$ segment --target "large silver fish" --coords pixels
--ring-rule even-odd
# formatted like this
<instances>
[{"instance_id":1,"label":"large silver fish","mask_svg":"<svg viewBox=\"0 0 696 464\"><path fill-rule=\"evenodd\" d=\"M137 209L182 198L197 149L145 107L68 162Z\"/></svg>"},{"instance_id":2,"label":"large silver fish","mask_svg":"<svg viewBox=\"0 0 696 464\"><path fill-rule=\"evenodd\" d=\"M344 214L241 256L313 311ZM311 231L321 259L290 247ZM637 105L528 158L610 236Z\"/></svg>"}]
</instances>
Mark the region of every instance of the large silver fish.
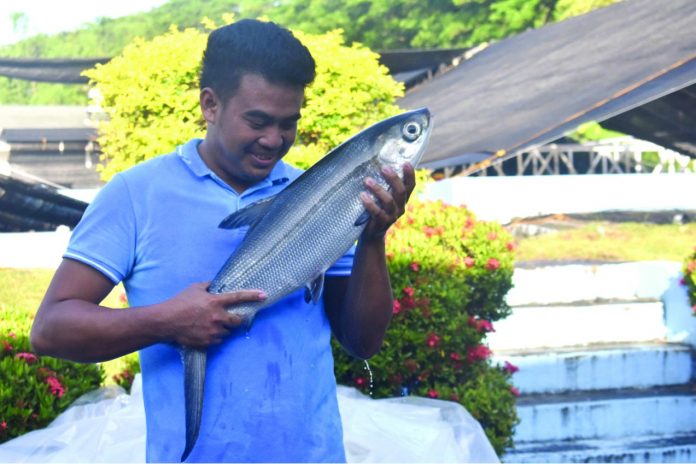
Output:
<instances>
[{"instance_id":1,"label":"large silver fish","mask_svg":"<svg viewBox=\"0 0 696 464\"><path fill-rule=\"evenodd\" d=\"M212 293L223 293L246 289L260 289L267 294L267 300L240 304L229 308L229 312L238 315L249 325L257 312L302 287L306 287L305 299L316 303L321 296L325 271L357 241L370 217L360 199L360 193L366 190L363 181L369 175L385 188L389 188L381 173L381 168L388 165L401 176L403 165L408 162L416 166L423 154L432 130L430 114L426 107L386 119L367 128L337 147L277 195L253 204L232 214L219 225L228 229L250 226L245 238L213 280L208 291ZM187 458L197 439L201 422L206 360L206 350L183 348L182 355L185 377L186 443L182 461Z\"/></svg>"}]
</instances>

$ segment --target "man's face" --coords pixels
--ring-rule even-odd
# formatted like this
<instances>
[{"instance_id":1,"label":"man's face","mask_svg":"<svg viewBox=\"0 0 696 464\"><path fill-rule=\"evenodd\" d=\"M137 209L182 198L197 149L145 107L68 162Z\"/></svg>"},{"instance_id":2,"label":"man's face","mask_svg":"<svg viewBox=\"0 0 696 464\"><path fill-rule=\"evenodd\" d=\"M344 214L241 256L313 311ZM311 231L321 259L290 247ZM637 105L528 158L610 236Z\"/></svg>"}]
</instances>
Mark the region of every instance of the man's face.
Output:
<instances>
[{"instance_id":1,"label":"man's face","mask_svg":"<svg viewBox=\"0 0 696 464\"><path fill-rule=\"evenodd\" d=\"M203 158L212 170L239 192L243 191L268 176L275 165L288 151L294 142L304 93L303 88L273 84L257 74L245 74L241 79L239 88L223 105L209 89L202 92L201 102L204 116L208 124L208 134L205 141L199 149ZM207 98L212 98L217 103L211 103Z\"/></svg>"}]
</instances>

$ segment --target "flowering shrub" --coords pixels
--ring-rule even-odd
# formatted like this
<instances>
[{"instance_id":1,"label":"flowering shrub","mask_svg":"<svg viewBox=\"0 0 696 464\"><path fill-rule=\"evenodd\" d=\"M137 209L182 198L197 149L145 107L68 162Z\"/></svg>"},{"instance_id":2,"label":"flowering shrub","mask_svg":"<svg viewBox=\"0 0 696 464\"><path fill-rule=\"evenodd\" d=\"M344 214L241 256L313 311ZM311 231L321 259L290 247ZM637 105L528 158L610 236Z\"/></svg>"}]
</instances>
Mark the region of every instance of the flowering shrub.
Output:
<instances>
[{"instance_id":1,"label":"flowering shrub","mask_svg":"<svg viewBox=\"0 0 696 464\"><path fill-rule=\"evenodd\" d=\"M467 208L448 206L439 202L415 203L409 205L407 213L387 233L387 255L394 296L393 319L381 351L369 361L370 373L366 369L365 363L351 358L335 345L337 379L340 383L356 387L377 397L387 397L411 394L460 402L483 426L489 439L499 454L512 444L513 427L516 423L515 398L519 393L508 382L516 367L511 365L493 366L490 360L491 351L484 343L485 334L494 330L494 322L510 314L504 298L511 287L514 243L508 233L498 224L478 221Z\"/></svg>"},{"instance_id":2,"label":"flowering shrub","mask_svg":"<svg viewBox=\"0 0 696 464\"><path fill-rule=\"evenodd\" d=\"M694 246L692 253L685 259L683 267L683 283L687 288L689 299L692 306L692 315L696 317L696 246Z\"/></svg>"},{"instance_id":3,"label":"flowering shrub","mask_svg":"<svg viewBox=\"0 0 696 464\"><path fill-rule=\"evenodd\" d=\"M98 387L102 380L102 370L95 365L87 364L79 364L48 357L40 357L31 352L29 341L27 335L19 335L12 332L5 332L0 335L0 443L35 429L45 427L77 398L83 394Z\"/></svg>"}]
</instances>

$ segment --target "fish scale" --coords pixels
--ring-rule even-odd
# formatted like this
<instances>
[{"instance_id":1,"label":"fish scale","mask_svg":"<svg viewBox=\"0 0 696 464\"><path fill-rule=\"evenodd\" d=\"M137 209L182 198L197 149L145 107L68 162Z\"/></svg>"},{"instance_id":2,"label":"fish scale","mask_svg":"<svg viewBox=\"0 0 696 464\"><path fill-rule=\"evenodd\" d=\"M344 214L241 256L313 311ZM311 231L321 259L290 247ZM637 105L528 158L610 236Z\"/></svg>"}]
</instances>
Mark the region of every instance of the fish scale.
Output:
<instances>
[{"instance_id":1,"label":"fish scale","mask_svg":"<svg viewBox=\"0 0 696 464\"><path fill-rule=\"evenodd\" d=\"M269 250L259 259L255 259L249 254L239 254L234 256L220 274L219 282L215 278L211 287L215 293L220 293L253 288L263 288L269 297L262 303L251 303L230 308L229 312L245 317L253 316L254 312L262 307L268 306L287 294L315 278L343 255L358 238L363 228L354 226L364 209L358 193L364 190L362 179L368 176L375 178L380 175L374 165L362 166L351 178L351 186L345 185L342 189L326 192L307 221L299 221L302 227L296 227L285 235L285 239L270 246L264 246L264 251ZM326 217L330 217L330 225L336 233L325 235ZM348 205L340 210L329 211L337 204ZM278 280L277 275L287 275L292 279ZM275 271L268 272L269 266L275 263ZM279 262L282 268L278 270Z\"/></svg>"},{"instance_id":2,"label":"fish scale","mask_svg":"<svg viewBox=\"0 0 696 464\"><path fill-rule=\"evenodd\" d=\"M228 308L228 312L239 315L249 326L258 311L271 305L291 293L306 286L312 301L317 302L321 294L324 272L354 244L364 229L369 217L360 198L360 193L366 190L363 179L370 177L387 190L389 186L381 174L382 167L389 166L401 176L405 162L416 166L425 151L432 129L429 110L422 108L385 119L360 132L333 150L276 196L248 206L232 214L221 223L222 228L249 227L244 239L216 275L207 291L214 293L225 293L245 289L257 289L266 292L267 298L262 302L248 302ZM198 437L203 410L203 391L205 378L206 350L181 347L184 369L186 424L186 441L182 462L188 457Z\"/></svg>"}]
</instances>

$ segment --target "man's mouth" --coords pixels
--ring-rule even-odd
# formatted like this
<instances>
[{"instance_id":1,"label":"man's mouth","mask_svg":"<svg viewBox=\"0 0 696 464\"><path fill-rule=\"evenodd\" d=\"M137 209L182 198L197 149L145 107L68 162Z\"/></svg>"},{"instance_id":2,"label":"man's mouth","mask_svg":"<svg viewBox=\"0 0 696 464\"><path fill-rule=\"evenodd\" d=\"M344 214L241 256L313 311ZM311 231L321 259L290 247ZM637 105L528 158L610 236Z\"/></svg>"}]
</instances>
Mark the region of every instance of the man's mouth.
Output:
<instances>
[{"instance_id":1,"label":"man's mouth","mask_svg":"<svg viewBox=\"0 0 696 464\"><path fill-rule=\"evenodd\" d=\"M251 153L254 160L257 164L264 166L264 167L274 163L277 157L273 154L267 153Z\"/></svg>"}]
</instances>

